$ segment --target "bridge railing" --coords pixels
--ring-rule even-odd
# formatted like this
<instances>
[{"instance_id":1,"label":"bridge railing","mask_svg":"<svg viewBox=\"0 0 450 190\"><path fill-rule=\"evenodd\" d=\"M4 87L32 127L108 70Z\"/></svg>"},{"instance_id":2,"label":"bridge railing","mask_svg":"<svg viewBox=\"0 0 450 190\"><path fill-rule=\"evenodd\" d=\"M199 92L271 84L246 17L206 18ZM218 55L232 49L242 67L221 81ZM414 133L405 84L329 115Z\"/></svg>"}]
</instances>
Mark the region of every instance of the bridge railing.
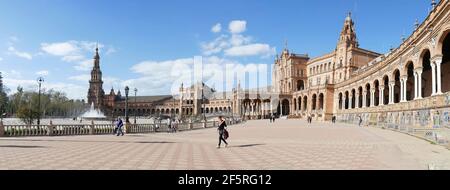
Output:
<instances>
[{"instance_id":1,"label":"bridge railing","mask_svg":"<svg viewBox=\"0 0 450 190\"><path fill-rule=\"evenodd\" d=\"M116 126L113 124L94 124L94 121L90 124L53 124L50 120L50 124L46 125L3 125L3 122L0 121L0 137L10 137L33 136L60 136L83 135L97 135L114 134ZM128 124L123 128L124 132L132 134L143 133L170 132L169 126L164 123L156 123L154 124ZM177 131L185 131L197 129L217 127L218 123L217 121L210 121L206 122L186 123L178 123ZM240 121L229 121L227 125L232 125L240 123Z\"/></svg>"}]
</instances>

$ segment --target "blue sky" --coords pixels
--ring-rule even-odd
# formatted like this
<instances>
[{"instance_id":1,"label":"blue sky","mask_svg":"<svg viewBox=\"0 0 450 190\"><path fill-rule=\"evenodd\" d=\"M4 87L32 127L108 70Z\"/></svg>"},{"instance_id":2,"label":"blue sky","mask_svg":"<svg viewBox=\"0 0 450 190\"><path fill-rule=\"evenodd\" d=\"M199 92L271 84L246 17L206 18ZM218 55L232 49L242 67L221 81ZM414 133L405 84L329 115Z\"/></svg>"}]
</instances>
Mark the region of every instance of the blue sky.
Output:
<instances>
[{"instance_id":1,"label":"blue sky","mask_svg":"<svg viewBox=\"0 0 450 190\"><path fill-rule=\"evenodd\" d=\"M45 76L45 87L66 92L72 98L85 98L95 44L99 41L101 52L101 65L105 81L104 88L107 94L112 87L123 89L124 85L134 86L140 89L140 95L168 94L179 72L174 72L173 66L180 70L195 56L202 56L211 66L210 73L221 72L216 67L227 63L244 64L272 64L276 54L282 50L287 39L289 49L297 53L308 53L312 58L329 52L334 49L347 12L351 11L355 23L360 46L366 49L384 53L392 46L396 47L400 42L401 35L409 36L412 31L415 20L423 21L431 6L429 0L307 0L229 0L225 1L215 0L154 0L150 1L136 0L0 0L0 69L3 73L5 83L13 94L18 84L30 90L37 88L35 80L38 76Z\"/></svg>"}]
</instances>

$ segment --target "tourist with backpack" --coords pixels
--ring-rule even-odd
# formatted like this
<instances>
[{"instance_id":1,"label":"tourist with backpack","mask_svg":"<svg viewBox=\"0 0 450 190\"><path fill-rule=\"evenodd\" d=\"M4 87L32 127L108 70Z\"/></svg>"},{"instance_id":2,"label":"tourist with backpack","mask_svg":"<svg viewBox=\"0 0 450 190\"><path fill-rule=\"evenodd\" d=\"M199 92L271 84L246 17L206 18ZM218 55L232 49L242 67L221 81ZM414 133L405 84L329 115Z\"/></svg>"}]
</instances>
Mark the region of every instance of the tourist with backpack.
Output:
<instances>
[{"instance_id":1,"label":"tourist with backpack","mask_svg":"<svg viewBox=\"0 0 450 190\"><path fill-rule=\"evenodd\" d=\"M117 136L121 135L124 136L123 127L123 120L122 122L121 118L119 118L117 124L117 129L116 127L117 131L116 129Z\"/></svg>"},{"instance_id":2,"label":"tourist with backpack","mask_svg":"<svg viewBox=\"0 0 450 190\"><path fill-rule=\"evenodd\" d=\"M225 144L225 148L226 146L227 148L228 144L226 140L228 138L228 134L229 135L227 130L226 129L227 126L225 121L222 116L219 116L219 124L218 128L219 136L219 142L217 148L220 148L222 140Z\"/></svg>"}]
</instances>

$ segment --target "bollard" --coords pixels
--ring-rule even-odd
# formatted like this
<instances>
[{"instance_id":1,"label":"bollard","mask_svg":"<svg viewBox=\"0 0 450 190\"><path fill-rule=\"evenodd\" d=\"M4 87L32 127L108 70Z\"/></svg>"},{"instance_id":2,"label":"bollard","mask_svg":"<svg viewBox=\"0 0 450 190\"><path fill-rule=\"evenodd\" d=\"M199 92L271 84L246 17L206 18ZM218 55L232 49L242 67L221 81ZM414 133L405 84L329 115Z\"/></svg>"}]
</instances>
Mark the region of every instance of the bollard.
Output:
<instances>
[{"instance_id":1,"label":"bollard","mask_svg":"<svg viewBox=\"0 0 450 190\"><path fill-rule=\"evenodd\" d=\"M191 122L189 122L189 129L192 130L193 128L193 123Z\"/></svg>"},{"instance_id":2,"label":"bollard","mask_svg":"<svg viewBox=\"0 0 450 190\"><path fill-rule=\"evenodd\" d=\"M50 120L50 122L48 126L47 136L53 136L53 132L54 126L52 122L52 120Z\"/></svg>"},{"instance_id":3,"label":"bollard","mask_svg":"<svg viewBox=\"0 0 450 190\"><path fill-rule=\"evenodd\" d=\"M207 128L207 122L205 120L203 123L203 128Z\"/></svg>"},{"instance_id":4,"label":"bollard","mask_svg":"<svg viewBox=\"0 0 450 190\"><path fill-rule=\"evenodd\" d=\"M92 135L96 134L95 133L94 129L95 131L94 121L91 121L90 130L89 134Z\"/></svg>"},{"instance_id":5,"label":"bollard","mask_svg":"<svg viewBox=\"0 0 450 190\"><path fill-rule=\"evenodd\" d=\"M3 137L5 132L4 125L3 126L3 121L0 121L0 137Z\"/></svg>"}]
</instances>

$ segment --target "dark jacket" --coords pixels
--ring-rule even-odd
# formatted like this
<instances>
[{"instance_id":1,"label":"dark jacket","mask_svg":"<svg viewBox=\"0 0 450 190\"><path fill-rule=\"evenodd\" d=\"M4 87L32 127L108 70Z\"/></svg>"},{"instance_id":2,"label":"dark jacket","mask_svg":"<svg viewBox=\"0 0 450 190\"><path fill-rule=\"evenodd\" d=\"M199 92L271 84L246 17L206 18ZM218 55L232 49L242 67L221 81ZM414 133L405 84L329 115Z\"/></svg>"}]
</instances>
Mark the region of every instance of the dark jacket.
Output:
<instances>
[{"instance_id":1,"label":"dark jacket","mask_svg":"<svg viewBox=\"0 0 450 190\"><path fill-rule=\"evenodd\" d=\"M120 118L117 124L117 127L120 128L124 127L123 126L123 122Z\"/></svg>"},{"instance_id":2,"label":"dark jacket","mask_svg":"<svg viewBox=\"0 0 450 190\"><path fill-rule=\"evenodd\" d=\"M227 128L226 122L224 121L222 121L218 127L218 130L224 130L225 128L226 126Z\"/></svg>"}]
</instances>

